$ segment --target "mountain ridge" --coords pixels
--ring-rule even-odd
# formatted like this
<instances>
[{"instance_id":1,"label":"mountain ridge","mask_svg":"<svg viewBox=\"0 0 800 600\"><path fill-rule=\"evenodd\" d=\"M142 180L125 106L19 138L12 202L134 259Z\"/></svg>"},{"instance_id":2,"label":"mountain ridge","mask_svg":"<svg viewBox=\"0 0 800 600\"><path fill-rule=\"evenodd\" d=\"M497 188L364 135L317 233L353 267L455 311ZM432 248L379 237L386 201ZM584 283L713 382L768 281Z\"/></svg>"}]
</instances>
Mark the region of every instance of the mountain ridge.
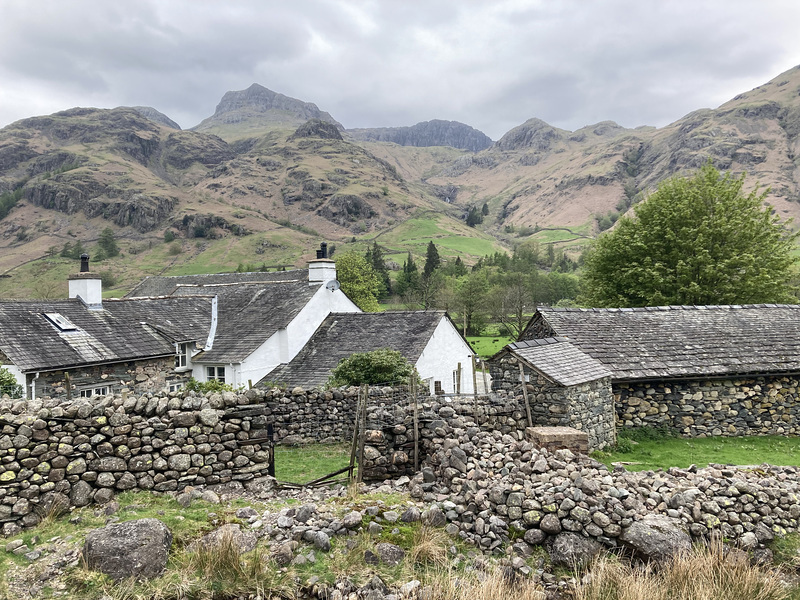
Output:
<instances>
[{"instance_id":1,"label":"mountain ridge","mask_svg":"<svg viewBox=\"0 0 800 600\"><path fill-rule=\"evenodd\" d=\"M230 270L234 265L269 258L269 262L300 266L322 238L345 247L362 248L375 240L387 247L390 259L401 262L408 250L421 256L428 241L435 240L444 258L459 256L468 261L527 240L558 244L574 253L667 177L699 167L710 158L719 169L748 173L747 186L760 182L772 189L768 199L781 219L800 216L800 67L796 67L714 109L698 109L664 127L626 128L607 120L569 132L532 117L481 149L461 142L484 135L464 123L434 120L408 127L348 130L314 104L297 100L257 85L224 95L213 115L191 130L180 130L170 118L151 107L76 108L21 120L0 130L0 194L20 196L0 224L0 272L20 272L19 281L0 280L0 294L31 294L32 269L66 269L55 258L59 246L79 239L88 245L109 225L123 242L124 254L138 259L114 264L124 282L155 272ZM486 206L483 223L471 229L464 224L468 212Z\"/></svg>"}]
</instances>

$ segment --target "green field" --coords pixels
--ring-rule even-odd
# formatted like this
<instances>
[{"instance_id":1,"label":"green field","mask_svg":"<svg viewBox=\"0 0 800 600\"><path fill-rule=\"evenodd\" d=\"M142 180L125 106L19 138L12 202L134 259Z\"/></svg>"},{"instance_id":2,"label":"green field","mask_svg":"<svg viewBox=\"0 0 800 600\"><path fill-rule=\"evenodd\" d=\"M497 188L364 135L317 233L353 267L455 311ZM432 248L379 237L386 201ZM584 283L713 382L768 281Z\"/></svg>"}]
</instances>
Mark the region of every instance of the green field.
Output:
<instances>
[{"instance_id":1,"label":"green field","mask_svg":"<svg viewBox=\"0 0 800 600\"><path fill-rule=\"evenodd\" d=\"M275 471L276 479L283 482L300 483L306 483L343 468L349 464L350 450L350 443L337 443L335 444L314 444L296 447L279 445L275 447Z\"/></svg>"},{"instance_id":2,"label":"green field","mask_svg":"<svg viewBox=\"0 0 800 600\"><path fill-rule=\"evenodd\" d=\"M686 468L693 464L703 467L711 463L739 465L757 465L763 463L778 465L800 465L800 438L779 436L687 438L669 437L647 429L640 431L618 429L618 447L610 452L595 452L593 456L610 467L614 464L621 464L631 471L666 469L672 466Z\"/></svg>"},{"instance_id":3,"label":"green field","mask_svg":"<svg viewBox=\"0 0 800 600\"><path fill-rule=\"evenodd\" d=\"M504 346L513 341L512 337L502 336L467 336L468 341L478 355L483 358L489 358L501 350Z\"/></svg>"}]
</instances>

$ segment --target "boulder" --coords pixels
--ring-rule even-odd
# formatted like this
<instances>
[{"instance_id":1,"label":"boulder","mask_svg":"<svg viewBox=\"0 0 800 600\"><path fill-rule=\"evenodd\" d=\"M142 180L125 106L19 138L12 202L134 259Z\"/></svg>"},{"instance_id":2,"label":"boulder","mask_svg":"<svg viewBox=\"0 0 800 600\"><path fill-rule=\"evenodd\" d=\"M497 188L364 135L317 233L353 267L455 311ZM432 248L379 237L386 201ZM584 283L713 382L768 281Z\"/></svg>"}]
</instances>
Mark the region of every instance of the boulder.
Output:
<instances>
[{"instance_id":1,"label":"boulder","mask_svg":"<svg viewBox=\"0 0 800 600\"><path fill-rule=\"evenodd\" d=\"M687 552L691 549L691 538L680 525L680 521L661 515L648 515L623 530L618 540L633 551L638 557L644 560L654 562L664 562L679 554Z\"/></svg>"},{"instance_id":2,"label":"boulder","mask_svg":"<svg viewBox=\"0 0 800 600\"><path fill-rule=\"evenodd\" d=\"M84 559L88 569L104 573L116 581L130 577L148 579L156 577L165 569L172 540L172 533L165 524L156 519L148 518L112 524L100 529L93 530L87 535L83 550Z\"/></svg>"},{"instance_id":3,"label":"boulder","mask_svg":"<svg viewBox=\"0 0 800 600\"><path fill-rule=\"evenodd\" d=\"M584 566L597 554L602 550L603 546L595 540L572 532L564 532L555 536L549 544L547 548L554 566L563 566L573 568L579 568Z\"/></svg>"}]
</instances>

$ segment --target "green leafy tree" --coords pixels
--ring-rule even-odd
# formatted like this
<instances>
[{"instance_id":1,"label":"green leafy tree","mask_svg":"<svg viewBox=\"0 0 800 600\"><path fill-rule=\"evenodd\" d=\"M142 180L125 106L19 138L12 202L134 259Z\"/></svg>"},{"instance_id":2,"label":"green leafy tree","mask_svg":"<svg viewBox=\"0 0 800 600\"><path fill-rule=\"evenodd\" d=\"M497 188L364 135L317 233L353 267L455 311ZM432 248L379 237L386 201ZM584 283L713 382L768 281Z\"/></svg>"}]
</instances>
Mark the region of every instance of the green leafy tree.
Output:
<instances>
[{"instance_id":1,"label":"green leafy tree","mask_svg":"<svg viewBox=\"0 0 800 600\"><path fill-rule=\"evenodd\" d=\"M99 237L98 244L101 256L105 258L113 258L119 254L119 248L116 242L114 232L110 227L106 227L101 233Z\"/></svg>"},{"instance_id":2,"label":"green leafy tree","mask_svg":"<svg viewBox=\"0 0 800 600\"><path fill-rule=\"evenodd\" d=\"M375 312L379 310L378 297L381 286L380 281L372 266L368 263L363 255L351 250L340 255L336 260L337 277L345 294L362 310L366 312Z\"/></svg>"},{"instance_id":3,"label":"green leafy tree","mask_svg":"<svg viewBox=\"0 0 800 600\"><path fill-rule=\"evenodd\" d=\"M466 224L471 227L472 227L483 222L483 216L480 209L473 206L469 208L466 220Z\"/></svg>"},{"instance_id":4,"label":"green leafy tree","mask_svg":"<svg viewBox=\"0 0 800 600\"><path fill-rule=\"evenodd\" d=\"M488 301L489 293L488 276L485 269L481 269L461 278L456 286L454 301L454 308L461 320L463 335L479 335L482 328L485 324L485 318L488 312Z\"/></svg>"},{"instance_id":5,"label":"green leafy tree","mask_svg":"<svg viewBox=\"0 0 800 600\"><path fill-rule=\"evenodd\" d=\"M441 262L438 251L435 245L432 241L429 241L426 252L426 261L423 270L423 277L426 278L430 276L440 266Z\"/></svg>"},{"instance_id":6,"label":"green leafy tree","mask_svg":"<svg viewBox=\"0 0 800 600\"><path fill-rule=\"evenodd\" d=\"M482 208L481 211L482 216L486 216L489 214L489 210L488 203L484 203Z\"/></svg>"},{"instance_id":7,"label":"green leafy tree","mask_svg":"<svg viewBox=\"0 0 800 600\"><path fill-rule=\"evenodd\" d=\"M796 259L792 254L798 234L789 232L763 201L767 192L743 193L744 175L736 179L729 174L722 175L708 162L694 176L672 178L666 181L644 202L635 207L635 218L622 217L613 231L600 236L585 258L584 291L583 303L592 306L702 305L777 302L795 302L790 282Z\"/></svg>"},{"instance_id":8,"label":"green leafy tree","mask_svg":"<svg viewBox=\"0 0 800 600\"><path fill-rule=\"evenodd\" d=\"M350 385L377 384L408 380L416 370L400 352L386 348L373 351L353 354L347 358L341 360L332 373L328 382L330 386L335 387Z\"/></svg>"},{"instance_id":9,"label":"green leafy tree","mask_svg":"<svg viewBox=\"0 0 800 600\"><path fill-rule=\"evenodd\" d=\"M0 396L7 394L12 398L22 398L22 386L18 384L15 377L8 369L0 367Z\"/></svg>"}]
</instances>

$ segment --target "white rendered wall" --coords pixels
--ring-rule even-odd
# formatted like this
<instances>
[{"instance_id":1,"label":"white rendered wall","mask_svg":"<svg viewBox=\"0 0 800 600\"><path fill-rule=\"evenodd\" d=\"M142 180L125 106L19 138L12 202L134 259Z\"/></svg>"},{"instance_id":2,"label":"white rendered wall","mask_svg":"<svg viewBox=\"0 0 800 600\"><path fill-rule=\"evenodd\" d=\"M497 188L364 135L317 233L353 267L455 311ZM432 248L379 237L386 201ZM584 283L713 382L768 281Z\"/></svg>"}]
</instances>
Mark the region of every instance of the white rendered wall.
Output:
<instances>
[{"instance_id":1,"label":"white rendered wall","mask_svg":"<svg viewBox=\"0 0 800 600\"><path fill-rule=\"evenodd\" d=\"M416 367L422 380L430 378L430 392L434 393L434 381L440 381L444 392L450 394L455 393L453 381L453 372L457 370L459 361L461 365L461 393L473 394L473 386L472 351L449 320L443 317L416 363Z\"/></svg>"},{"instance_id":2,"label":"white rendered wall","mask_svg":"<svg viewBox=\"0 0 800 600\"><path fill-rule=\"evenodd\" d=\"M277 332L242 362L234 376L237 380L234 386L241 385L248 386L248 379L255 383L280 364L290 362L305 345L324 319L332 312L342 312L346 313L363 312L340 290L331 291L321 285L308 302L293 320L289 323L288 327Z\"/></svg>"}]
</instances>

